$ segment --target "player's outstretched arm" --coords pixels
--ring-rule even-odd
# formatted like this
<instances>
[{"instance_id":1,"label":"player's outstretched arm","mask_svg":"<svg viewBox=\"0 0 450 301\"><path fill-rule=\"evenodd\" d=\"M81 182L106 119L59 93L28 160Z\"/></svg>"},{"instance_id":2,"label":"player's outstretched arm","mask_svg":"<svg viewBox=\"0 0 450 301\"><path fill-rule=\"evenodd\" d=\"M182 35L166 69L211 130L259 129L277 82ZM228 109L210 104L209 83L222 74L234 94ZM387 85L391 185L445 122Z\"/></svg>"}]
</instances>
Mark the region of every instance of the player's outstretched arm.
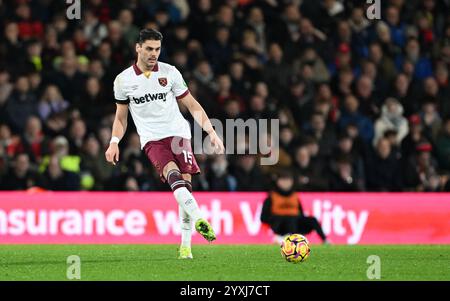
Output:
<instances>
[{"instance_id":1,"label":"player's outstretched arm","mask_svg":"<svg viewBox=\"0 0 450 301\"><path fill-rule=\"evenodd\" d=\"M197 100L189 93L185 97L180 100L188 109L191 114L197 123L201 126L203 130L207 132L210 138L211 142L215 149L216 153L220 154L224 153L225 149L222 141L215 131L206 113L203 108Z\"/></svg>"},{"instance_id":2,"label":"player's outstretched arm","mask_svg":"<svg viewBox=\"0 0 450 301\"><path fill-rule=\"evenodd\" d=\"M119 149L118 144L124 135L127 127L128 108L128 104L116 104L117 107L112 129L112 136L110 144L105 154L106 160L114 165L119 161Z\"/></svg>"}]
</instances>

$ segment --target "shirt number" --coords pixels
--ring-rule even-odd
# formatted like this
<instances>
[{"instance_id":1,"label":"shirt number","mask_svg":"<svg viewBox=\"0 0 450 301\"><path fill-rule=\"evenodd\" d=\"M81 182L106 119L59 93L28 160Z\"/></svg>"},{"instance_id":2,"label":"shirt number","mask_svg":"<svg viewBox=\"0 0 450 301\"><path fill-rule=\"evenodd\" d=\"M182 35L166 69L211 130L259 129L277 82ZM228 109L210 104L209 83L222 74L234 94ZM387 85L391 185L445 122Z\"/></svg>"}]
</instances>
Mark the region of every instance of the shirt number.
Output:
<instances>
[{"instance_id":1,"label":"shirt number","mask_svg":"<svg viewBox=\"0 0 450 301\"><path fill-rule=\"evenodd\" d=\"M192 166L192 152L190 152L183 150L184 160L185 162L191 164Z\"/></svg>"}]
</instances>

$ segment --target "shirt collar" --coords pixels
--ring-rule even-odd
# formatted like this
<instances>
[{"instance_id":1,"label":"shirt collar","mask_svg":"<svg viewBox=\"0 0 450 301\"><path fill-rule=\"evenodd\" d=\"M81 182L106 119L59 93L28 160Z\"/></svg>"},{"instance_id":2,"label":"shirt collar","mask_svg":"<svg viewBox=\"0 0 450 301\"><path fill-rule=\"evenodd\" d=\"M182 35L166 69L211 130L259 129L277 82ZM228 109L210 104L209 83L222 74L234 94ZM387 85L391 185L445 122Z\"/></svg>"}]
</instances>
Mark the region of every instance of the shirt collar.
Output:
<instances>
[{"instance_id":1,"label":"shirt collar","mask_svg":"<svg viewBox=\"0 0 450 301\"><path fill-rule=\"evenodd\" d=\"M136 63L134 63L133 66L134 72L135 70L136 75L139 75L143 73L141 69L138 67ZM154 66L152 70L150 71L154 72L157 72L159 70L158 61Z\"/></svg>"}]
</instances>

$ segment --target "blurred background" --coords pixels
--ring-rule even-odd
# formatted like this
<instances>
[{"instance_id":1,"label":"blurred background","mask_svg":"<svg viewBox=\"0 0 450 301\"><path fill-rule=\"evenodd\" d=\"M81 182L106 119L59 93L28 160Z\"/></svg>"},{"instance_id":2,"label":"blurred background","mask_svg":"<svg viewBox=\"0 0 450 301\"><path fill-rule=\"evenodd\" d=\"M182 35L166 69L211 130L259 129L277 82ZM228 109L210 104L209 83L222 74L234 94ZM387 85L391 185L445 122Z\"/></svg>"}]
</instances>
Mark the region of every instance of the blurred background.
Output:
<instances>
[{"instance_id":1,"label":"blurred background","mask_svg":"<svg viewBox=\"0 0 450 301\"><path fill-rule=\"evenodd\" d=\"M69 5L63 1L41 0L0 0L0 190L25 190L29 189L66 190L167 191L141 150L137 134L130 117L127 134L121 143L121 162L116 168L106 163L104 153L109 143L115 108L112 85L115 76L134 62L136 39L141 28L155 28L163 33L164 39L160 60L174 65L182 72L191 92L203 106L210 117L220 119L252 118L257 119L278 118L280 122L280 160L275 166L260 166L258 155L196 156L203 173L193 179L194 191L267 191L275 174L281 169L291 169L295 176L296 188L301 191L450 191L450 88L449 84L450 42L450 0L379 0L381 20L367 20L365 1L312 0L286 1L139 0L117 1L81 0L81 19L69 20L65 14ZM180 109L192 125L193 120L185 108Z\"/></svg>"}]
</instances>

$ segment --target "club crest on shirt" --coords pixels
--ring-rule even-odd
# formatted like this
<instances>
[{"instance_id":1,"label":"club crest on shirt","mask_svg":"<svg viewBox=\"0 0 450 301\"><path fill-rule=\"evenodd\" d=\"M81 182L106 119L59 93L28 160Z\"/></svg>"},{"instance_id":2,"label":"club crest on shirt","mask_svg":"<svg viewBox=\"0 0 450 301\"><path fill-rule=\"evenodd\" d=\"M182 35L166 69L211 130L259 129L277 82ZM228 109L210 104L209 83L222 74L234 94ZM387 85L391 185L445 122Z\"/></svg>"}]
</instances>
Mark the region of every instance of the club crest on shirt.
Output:
<instances>
[{"instance_id":1,"label":"club crest on shirt","mask_svg":"<svg viewBox=\"0 0 450 301\"><path fill-rule=\"evenodd\" d=\"M164 87L167 85L167 78L158 78L159 84Z\"/></svg>"}]
</instances>

